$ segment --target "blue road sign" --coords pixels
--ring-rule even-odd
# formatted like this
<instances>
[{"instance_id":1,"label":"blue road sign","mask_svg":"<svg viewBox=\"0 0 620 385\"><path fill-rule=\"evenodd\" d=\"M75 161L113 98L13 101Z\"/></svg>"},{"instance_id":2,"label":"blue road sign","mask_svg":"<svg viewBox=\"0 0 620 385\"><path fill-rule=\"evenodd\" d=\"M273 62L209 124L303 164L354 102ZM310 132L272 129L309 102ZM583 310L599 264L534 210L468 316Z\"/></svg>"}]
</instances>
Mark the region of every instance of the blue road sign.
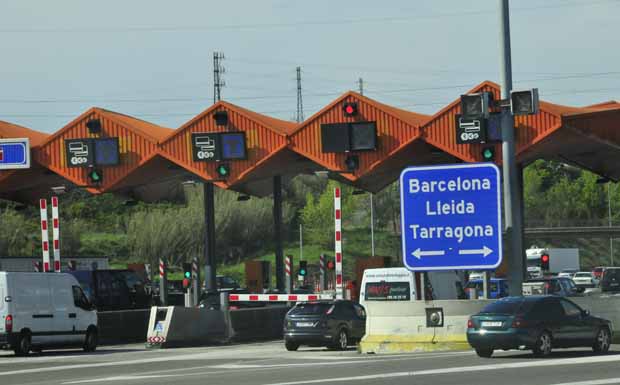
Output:
<instances>
[{"instance_id":1,"label":"blue road sign","mask_svg":"<svg viewBox=\"0 0 620 385\"><path fill-rule=\"evenodd\" d=\"M406 267L414 271L449 270L470 270L493 269L499 266L502 259L501 224L500 175L498 167L491 162L406 168L400 175L401 201L401 221L403 260Z\"/></svg>"},{"instance_id":2,"label":"blue road sign","mask_svg":"<svg viewBox=\"0 0 620 385\"><path fill-rule=\"evenodd\" d=\"M0 170L20 169L29 168L30 166L30 153L29 138L11 138L9 139L0 139Z\"/></svg>"}]
</instances>

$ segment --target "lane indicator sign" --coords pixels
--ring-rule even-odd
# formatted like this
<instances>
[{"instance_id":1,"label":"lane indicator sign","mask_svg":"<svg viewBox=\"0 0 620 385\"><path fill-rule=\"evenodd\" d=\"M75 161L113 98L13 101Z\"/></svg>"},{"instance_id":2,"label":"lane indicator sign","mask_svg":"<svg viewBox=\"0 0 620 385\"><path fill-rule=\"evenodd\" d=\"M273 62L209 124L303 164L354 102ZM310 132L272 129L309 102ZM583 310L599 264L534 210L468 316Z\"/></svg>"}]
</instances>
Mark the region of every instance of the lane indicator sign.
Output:
<instances>
[{"instance_id":1,"label":"lane indicator sign","mask_svg":"<svg viewBox=\"0 0 620 385\"><path fill-rule=\"evenodd\" d=\"M8 139L0 139L0 170L23 169L30 168L30 147L28 138L10 138Z\"/></svg>"},{"instance_id":2,"label":"lane indicator sign","mask_svg":"<svg viewBox=\"0 0 620 385\"><path fill-rule=\"evenodd\" d=\"M500 172L494 163L471 163L466 164L414 167L406 168L400 175L401 203L401 228L404 265L412 271L453 270L474 270L495 269L501 264L502 257L501 205Z\"/></svg>"}]
</instances>

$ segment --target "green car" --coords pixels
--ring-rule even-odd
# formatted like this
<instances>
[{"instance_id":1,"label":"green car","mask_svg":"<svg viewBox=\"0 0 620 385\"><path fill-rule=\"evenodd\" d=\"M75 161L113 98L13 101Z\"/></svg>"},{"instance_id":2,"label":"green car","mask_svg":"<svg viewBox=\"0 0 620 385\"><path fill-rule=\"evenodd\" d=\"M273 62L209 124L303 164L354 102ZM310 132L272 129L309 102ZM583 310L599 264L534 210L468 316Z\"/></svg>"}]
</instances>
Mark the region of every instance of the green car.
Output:
<instances>
[{"instance_id":1,"label":"green car","mask_svg":"<svg viewBox=\"0 0 620 385\"><path fill-rule=\"evenodd\" d=\"M470 317L468 321L467 338L469 343L480 357L490 358L495 349L531 349L535 355L541 357L548 356L553 348L591 347L595 353L604 353L609 350L613 331L610 321L593 316L568 299L557 296L525 296L523 297L507 297L486 306L478 313Z\"/></svg>"}]
</instances>

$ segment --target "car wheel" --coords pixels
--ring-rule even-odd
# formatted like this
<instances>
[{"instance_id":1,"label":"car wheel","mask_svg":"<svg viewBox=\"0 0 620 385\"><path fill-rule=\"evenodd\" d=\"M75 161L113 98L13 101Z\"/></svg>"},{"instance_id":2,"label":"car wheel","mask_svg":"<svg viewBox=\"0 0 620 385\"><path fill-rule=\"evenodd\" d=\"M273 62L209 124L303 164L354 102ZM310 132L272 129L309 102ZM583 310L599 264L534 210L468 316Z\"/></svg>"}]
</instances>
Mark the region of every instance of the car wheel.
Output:
<instances>
[{"instance_id":1,"label":"car wheel","mask_svg":"<svg viewBox=\"0 0 620 385\"><path fill-rule=\"evenodd\" d=\"M550 333L544 330L539 336L536 341L533 351L534 355L538 357L545 357L551 355L552 345L552 338Z\"/></svg>"},{"instance_id":2,"label":"car wheel","mask_svg":"<svg viewBox=\"0 0 620 385\"><path fill-rule=\"evenodd\" d=\"M592 347L594 352L603 354L608 352L611 344L611 336L609 330L604 327L599 329L597 333L596 338Z\"/></svg>"},{"instance_id":3,"label":"car wheel","mask_svg":"<svg viewBox=\"0 0 620 385\"><path fill-rule=\"evenodd\" d=\"M345 328L341 328L339 332L335 344L334 344L336 349L341 350L346 350L348 346L348 336L347 331Z\"/></svg>"},{"instance_id":4,"label":"car wheel","mask_svg":"<svg viewBox=\"0 0 620 385\"><path fill-rule=\"evenodd\" d=\"M26 332L22 332L20 335L14 350L15 355L20 356L27 356L29 353L31 349L31 337L30 333Z\"/></svg>"},{"instance_id":5,"label":"car wheel","mask_svg":"<svg viewBox=\"0 0 620 385\"><path fill-rule=\"evenodd\" d=\"M96 350L98 342L98 337L96 329L90 328L87 332L84 342L83 349L86 352L93 352Z\"/></svg>"},{"instance_id":6,"label":"car wheel","mask_svg":"<svg viewBox=\"0 0 620 385\"><path fill-rule=\"evenodd\" d=\"M296 351L299 347L299 343L298 343L291 341L285 341L285 346L288 352L289 351Z\"/></svg>"},{"instance_id":7,"label":"car wheel","mask_svg":"<svg viewBox=\"0 0 620 385\"><path fill-rule=\"evenodd\" d=\"M493 349L491 348L476 348L475 350L477 355L480 357L485 358L489 358L491 357L493 353Z\"/></svg>"}]
</instances>

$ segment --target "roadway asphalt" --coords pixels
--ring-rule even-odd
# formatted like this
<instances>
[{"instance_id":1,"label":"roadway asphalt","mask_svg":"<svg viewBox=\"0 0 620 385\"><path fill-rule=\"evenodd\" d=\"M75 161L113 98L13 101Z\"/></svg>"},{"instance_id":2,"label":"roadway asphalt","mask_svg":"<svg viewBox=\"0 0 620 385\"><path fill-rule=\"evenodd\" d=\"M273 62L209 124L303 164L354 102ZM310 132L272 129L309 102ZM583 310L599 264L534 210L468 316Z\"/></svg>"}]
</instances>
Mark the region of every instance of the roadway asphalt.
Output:
<instances>
[{"instance_id":1,"label":"roadway asphalt","mask_svg":"<svg viewBox=\"0 0 620 385\"><path fill-rule=\"evenodd\" d=\"M451 384L465 385L472 384L585 385L620 384L620 345L613 345L611 353L597 357L588 350L556 350L549 359L536 359L528 352L498 352L490 359L479 358L471 351L403 354L399 355L360 355L353 349L341 353L317 348L301 348L296 352L286 352L281 341L240 345L160 350L145 350L142 345L102 347L95 353L60 351L35 354L25 358L15 357L8 353L0 353L0 385L101 384L172 384L245 385L360 384L430 384L434 385Z\"/></svg>"}]
</instances>

